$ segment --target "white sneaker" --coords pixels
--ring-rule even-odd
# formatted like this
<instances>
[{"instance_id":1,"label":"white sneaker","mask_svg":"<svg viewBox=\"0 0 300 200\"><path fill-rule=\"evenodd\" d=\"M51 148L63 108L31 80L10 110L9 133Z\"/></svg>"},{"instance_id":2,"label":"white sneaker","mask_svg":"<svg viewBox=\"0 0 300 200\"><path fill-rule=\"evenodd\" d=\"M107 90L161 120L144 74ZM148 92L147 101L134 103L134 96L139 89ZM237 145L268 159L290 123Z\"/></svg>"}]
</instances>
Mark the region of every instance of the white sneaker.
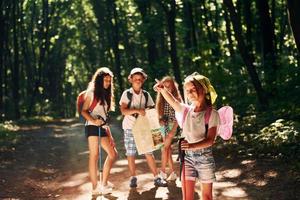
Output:
<instances>
[{"instance_id":1,"label":"white sneaker","mask_svg":"<svg viewBox=\"0 0 300 200\"><path fill-rule=\"evenodd\" d=\"M103 184L100 188L99 192L104 195L110 193L112 193L112 187L111 187L107 185L104 186Z\"/></svg>"},{"instance_id":2,"label":"white sneaker","mask_svg":"<svg viewBox=\"0 0 300 200\"><path fill-rule=\"evenodd\" d=\"M175 172L172 172L167 179L167 181L175 181L177 178L177 176Z\"/></svg>"},{"instance_id":3,"label":"white sneaker","mask_svg":"<svg viewBox=\"0 0 300 200\"><path fill-rule=\"evenodd\" d=\"M100 194L100 189L99 185L94 189L92 191L92 196L95 196Z\"/></svg>"},{"instance_id":4,"label":"white sneaker","mask_svg":"<svg viewBox=\"0 0 300 200\"><path fill-rule=\"evenodd\" d=\"M108 181L107 180L107 185L105 185L109 188L114 189L115 188L114 184Z\"/></svg>"},{"instance_id":5,"label":"white sneaker","mask_svg":"<svg viewBox=\"0 0 300 200\"><path fill-rule=\"evenodd\" d=\"M165 180L167 178L167 174L162 171L160 171L160 173L158 175L159 177Z\"/></svg>"}]
</instances>

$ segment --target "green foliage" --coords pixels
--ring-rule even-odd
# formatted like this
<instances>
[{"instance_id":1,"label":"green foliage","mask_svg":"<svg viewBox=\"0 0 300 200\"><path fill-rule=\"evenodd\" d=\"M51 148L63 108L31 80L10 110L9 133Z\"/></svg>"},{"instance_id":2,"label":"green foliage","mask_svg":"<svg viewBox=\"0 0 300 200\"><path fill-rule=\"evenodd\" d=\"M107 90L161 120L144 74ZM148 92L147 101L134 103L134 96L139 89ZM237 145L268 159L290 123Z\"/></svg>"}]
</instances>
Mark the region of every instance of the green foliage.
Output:
<instances>
[{"instance_id":1,"label":"green foliage","mask_svg":"<svg viewBox=\"0 0 300 200\"><path fill-rule=\"evenodd\" d=\"M171 5L171 1L148 1L126 0L109 1L81 0L65 1L25 1L21 2L9 1L4 2L2 8L5 26L4 33L3 65L1 67L1 82L2 88L0 109L2 120L14 118L15 113L18 109L23 117L39 116L48 115L54 117L72 117L76 114L75 103L77 94L86 88L93 74L98 67L110 67L115 74L116 102L118 102L121 92L121 84L124 88L129 86L127 76L132 67L137 66L144 68L150 77L145 84L145 89L149 90L154 98L152 88L155 78L160 78L166 75L175 75L171 60L171 46L169 24ZM222 1L193 1L176 1L175 31L176 41L176 51L181 79L195 71L202 73L210 78L218 93L217 107L226 104L230 104L238 115L243 117L249 115L249 111L258 112L262 103L257 101L257 92L241 54L233 29L231 18L226 19L224 15L229 13ZM242 27L244 39L246 43L248 53L253 56L253 64L265 93L271 101L269 108L276 116L293 119L299 117L298 113L290 111L297 109L297 104L300 100L299 93L299 51L296 47L294 38L288 24L288 19L285 1L275 1L275 6L271 13L274 18L277 69L275 75L275 89L268 85L265 80L267 75L263 67L262 49L263 41L257 7L254 2L250 2L250 20L248 25L245 10L246 2L242 1L235 5ZM19 58L19 88L17 92L22 97L15 103L14 83L17 81L13 79L15 58L17 54ZM117 64L114 48L115 41L120 54L120 63ZM15 53L13 33L16 33L16 39L20 49ZM16 31L11 23L16 16ZM116 73L119 66L120 73ZM19 9L14 11L13 6Z\"/></svg>"}]
</instances>

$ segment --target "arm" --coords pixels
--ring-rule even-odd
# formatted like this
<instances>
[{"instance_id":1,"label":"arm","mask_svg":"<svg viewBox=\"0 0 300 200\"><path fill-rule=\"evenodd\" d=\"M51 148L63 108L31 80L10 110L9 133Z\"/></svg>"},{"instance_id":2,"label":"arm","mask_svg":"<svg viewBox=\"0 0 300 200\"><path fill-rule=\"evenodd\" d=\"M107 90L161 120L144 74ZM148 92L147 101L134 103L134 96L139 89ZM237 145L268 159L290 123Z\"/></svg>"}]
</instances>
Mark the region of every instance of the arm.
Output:
<instances>
[{"instance_id":1,"label":"arm","mask_svg":"<svg viewBox=\"0 0 300 200\"><path fill-rule=\"evenodd\" d=\"M122 103L120 107L121 113L124 115L129 115L136 114L136 113L143 116L145 115L145 109L139 109L131 108L127 108L127 104L126 103Z\"/></svg>"},{"instance_id":2,"label":"arm","mask_svg":"<svg viewBox=\"0 0 300 200\"><path fill-rule=\"evenodd\" d=\"M173 108L176 112L181 112L181 108L180 103L173 95L166 90L162 84L158 81L156 85L154 86L154 90L161 93L162 95L165 99Z\"/></svg>"},{"instance_id":3,"label":"arm","mask_svg":"<svg viewBox=\"0 0 300 200\"><path fill-rule=\"evenodd\" d=\"M199 142L195 143L188 143L186 140L182 142L181 147L184 150L194 150L201 149L209 147L213 145L215 140L217 127L211 127L208 131L207 138Z\"/></svg>"}]
</instances>

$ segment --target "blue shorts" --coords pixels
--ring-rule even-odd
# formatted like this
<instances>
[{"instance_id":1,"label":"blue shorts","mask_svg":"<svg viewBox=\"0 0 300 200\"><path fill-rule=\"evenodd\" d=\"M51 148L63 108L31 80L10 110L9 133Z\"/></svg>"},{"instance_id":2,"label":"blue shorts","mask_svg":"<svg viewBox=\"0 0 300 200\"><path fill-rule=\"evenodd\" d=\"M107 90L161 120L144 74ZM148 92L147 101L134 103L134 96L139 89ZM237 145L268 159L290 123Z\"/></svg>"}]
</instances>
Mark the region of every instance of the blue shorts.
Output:
<instances>
[{"instance_id":1,"label":"blue shorts","mask_svg":"<svg viewBox=\"0 0 300 200\"><path fill-rule=\"evenodd\" d=\"M212 149L213 148L209 147L207 148L194 151L186 151L185 160L184 159L185 173L185 179L195 181L197 177L202 183L211 183L215 181L216 180L215 173L215 163L214 158L212 153Z\"/></svg>"},{"instance_id":2,"label":"blue shorts","mask_svg":"<svg viewBox=\"0 0 300 200\"><path fill-rule=\"evenodd\" d=\"M124 132L124 143L126 151L126 156L135 156L137 152L137 150L136 146L132 132L132 129L125 129ZM148 154L152 154L151 151L150 153L146 153Z\"/></svg>"},{"instance_id":3,"label":"blue shorts","mask_svg":"<svg viewBox=\"0 0 300 200\"><path fill-rule=\"evenodd\" d=\"M105 129L104 128L92 125L89 125L85 126L85 134L87 138L90 136L99 136L99 130L100 132L100 137L106 137L108 136Z\"/></svg>"}]
</instances>

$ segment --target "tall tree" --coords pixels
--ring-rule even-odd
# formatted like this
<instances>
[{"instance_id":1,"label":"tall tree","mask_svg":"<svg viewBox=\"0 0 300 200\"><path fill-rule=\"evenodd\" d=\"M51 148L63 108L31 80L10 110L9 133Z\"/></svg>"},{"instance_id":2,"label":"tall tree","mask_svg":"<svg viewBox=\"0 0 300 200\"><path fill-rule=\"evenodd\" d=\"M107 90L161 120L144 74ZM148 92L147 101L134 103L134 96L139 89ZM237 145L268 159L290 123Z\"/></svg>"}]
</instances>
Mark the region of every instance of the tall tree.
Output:
<instances>
[{"instance_id":1,"label":"tall tree","mask_svg":"<svg viewBox=\"0 0 300 200\"><path fill-rule=\"evenodd\" d=\"M276 61L275 48L275 36L274 25L272 22L269 10L270 10L269 7L268 0L257 0L256 2L260 19L260 24L262 40L263 47L262 52L263 50L263 57L262 61L265 71L266 83L267 83L270 90L269 92L274 91L275 87L277 67Z\"/></svg>"},{"instance_id":2,"label":"tall tree","mask_svg":"<svg viewBox=\"0 0 300 200\"><path fill-rule=\"evenodd\" d=\"M144 34L146 38L147 42L147 46L148 60L150 66L153 67L158 59L158 53L155 35L153 31L153 25L151 22L151 1L145 0L135 0L136 3L141 14L142 20L144 27Z\"/></svg>"},{"instance_id":3,"label":"tall tree","mask_svg":"<svg viewBox=\"0 0 300 200\"><path fill-rule=\"evenodd\" d=\"M122 94L120 93L124 90L123 81L121 74L121 62L119 46L120 41L119 37L120 37L119 25L119 21L117 13L115 1L107 0L107 13L109 21L110 26L112 31L112 44L114 56L115 72L115 73L117 77L120 95Z\"/></svg>"},{"instance_id":4,"label":"tall tree","mask_svg":"<svg viewBox=\"0 0 300 200\"><path fill-rule=\"evenodd\" d=\"M172 65L174 75L176 80L179 85L180 91L182 96L183 96L182 81L180 71L179 62L177 54L177 50L176 33L175 27L176 7L176 2L175 0L171 0L170 2L171 3L166 5L163 1L157 0L158 4L162 7L166 15L167 21L168 33L170 40L170 54Z\"/></svg>"},{"instance_id":5,"label":"tall tree","mask_svg":"<svg viewBox=\"0 0 300 200\"><path fill-rule=\"evenodd\" d=\"M253 56L250 54L244 42L244 39L242 35L242 28L241 23L238 19L237 13L233 4L232 0L223 0L223 1L227 8L230 14L231 21L233 26L235 38L236 38L238 46L238 48L247 68L247 70L249 74L257 94L260 105L264 107L268 105L268 98L264 90L263 89L257 73L254 66L253 67L254 60Z\"/></svg>"},{"instance_id":6,"label":"tall tree","mask_svg":"<svg viewBox=\"0 0 300 200\"><path fill-rule=\"evenodd\" d=\"M20 66L19 55L19 42L18 37L19 31L18 24L18 20L20 12L19 6L19 2L18 0L14 0L13 5L13 11L12 16L13 14L13 39L14 49L13 47L14 53L14 64L12 70L12 83L13 81L12 88L13 97L14 107L14 114L15 119L19 119L20 117L20 112L19 103L20 97L19 92L19 77L20 79L19 70Z\"/></svg>"},{"instance_id":7,"label":"tall tree","mask_svg":"<svg viewBox=\"0 0 300 200\"><path fill-rule=\"evenodd\" d=\"M300 23L299 25L300 19L300 15L299 11L300 5L300 1L298 0L287 0L288 9L289 19L290 24L291 28L292 29L296 44L299 53L300 55Z\"/></svg>"}]
</instances>

